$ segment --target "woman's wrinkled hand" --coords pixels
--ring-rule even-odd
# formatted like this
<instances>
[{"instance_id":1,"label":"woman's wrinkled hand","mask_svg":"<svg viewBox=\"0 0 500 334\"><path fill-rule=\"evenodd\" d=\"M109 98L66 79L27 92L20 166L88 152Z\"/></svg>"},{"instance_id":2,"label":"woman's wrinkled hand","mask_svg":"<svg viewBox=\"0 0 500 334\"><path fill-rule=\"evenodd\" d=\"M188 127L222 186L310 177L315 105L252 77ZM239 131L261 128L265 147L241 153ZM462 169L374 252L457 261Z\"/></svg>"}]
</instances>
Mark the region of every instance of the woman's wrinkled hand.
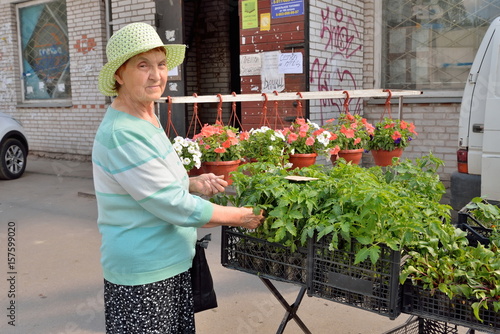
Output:
<instances>
[{"instance_id":1,"label":"woman's wrinkled hand","mask_svg":"<svg viewBox=\"0 0 500 334\"><path fill-rule=\"evenodd\" d=\"M225 191L225 187L228 187L228 182L224 180L224 176L220 175L218 176L212 173L207 173L194 177L190 177L189 191L194 193L198 193L207 196L212 196L218 193Z\"/></svg>"},{"instance_id":2,"label":"woman's wrinkled hand","mask_svg":"<svg viewBox=\"0 0 500 334\"><path fill-rule=\"evenodd\" d=\"M253 209L253 208L246 207L242 207L241 210L243 210L243 214L241 220L241 225L239 226L249 229L254 229L260 226L264 220L265 219L263 210L262 209L258 215L254 214Z\"/></svg>"}]
</instances>

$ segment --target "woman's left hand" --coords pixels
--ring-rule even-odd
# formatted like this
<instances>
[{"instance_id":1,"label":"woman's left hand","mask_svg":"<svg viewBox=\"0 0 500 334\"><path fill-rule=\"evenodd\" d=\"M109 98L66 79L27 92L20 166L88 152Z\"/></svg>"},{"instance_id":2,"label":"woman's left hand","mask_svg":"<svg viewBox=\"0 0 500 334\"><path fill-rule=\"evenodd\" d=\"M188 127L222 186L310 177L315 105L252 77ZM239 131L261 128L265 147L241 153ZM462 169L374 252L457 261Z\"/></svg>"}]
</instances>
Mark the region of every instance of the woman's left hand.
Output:
<instances>
[{"instance_id":1,"label":"woman's left hand","mask_svg":"<svg viewBox=\"0 0 500 334\"><path fill-rule=\"evenodd\" d=\"M190 180L189 191L201 194L207 196L211 196L220 192L225 191L225 187L229 184L224 179L223 175L218 176L212 173L206 173L208 174L203 174L195 177L191 177Z\"/></svg>"}]
</instances>

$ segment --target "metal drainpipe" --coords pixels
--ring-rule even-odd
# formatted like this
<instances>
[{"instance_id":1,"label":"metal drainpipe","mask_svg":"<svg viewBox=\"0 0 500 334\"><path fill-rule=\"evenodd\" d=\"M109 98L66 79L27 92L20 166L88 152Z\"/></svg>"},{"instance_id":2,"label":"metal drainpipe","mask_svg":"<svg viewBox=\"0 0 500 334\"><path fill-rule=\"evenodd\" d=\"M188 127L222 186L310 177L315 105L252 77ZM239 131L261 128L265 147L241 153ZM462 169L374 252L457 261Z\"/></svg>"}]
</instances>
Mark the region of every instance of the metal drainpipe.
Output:
<instances>
[{"instance_id":1,"label":"metal drainpipe","mask_svg":"<svg viewBox=\"0 0 500 334\"><path fill-rule=\"evenodd\" d=\"M105 0L105 16L106 36L106 41L108 41L111 36L111 27L112 23L111 18L111 0Z\"/></svg>"},{"instance_id":2,"label":"metal drainpipe","mask_svg":"<svg viewBox=\"0 0 500 334\"><path fill-rule=\"evenodd\" d=\"M306 21L304 27L304 62L305 66L304 67L306 72L305 75L306 83L305 87L308 92L310 91L310 58L309 60L310 54L310 26L309 28L310 20L310 1L306 0L304 2L305 17ZM305 108L306 112L305 114L306 118L310 118L310 101L307 99Z\"/></svg>"}]
</instances>

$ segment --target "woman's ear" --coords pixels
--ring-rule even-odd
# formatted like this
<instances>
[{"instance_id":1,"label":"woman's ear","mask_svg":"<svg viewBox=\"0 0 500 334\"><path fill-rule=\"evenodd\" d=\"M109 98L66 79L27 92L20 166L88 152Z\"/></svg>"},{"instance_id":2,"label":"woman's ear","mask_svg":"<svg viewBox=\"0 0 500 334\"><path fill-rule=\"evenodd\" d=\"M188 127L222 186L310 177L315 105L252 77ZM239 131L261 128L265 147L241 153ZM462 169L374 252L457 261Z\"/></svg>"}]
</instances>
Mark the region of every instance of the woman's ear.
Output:
<instances>
[{"instance_id":1,"label":"woman's ear","mask_svg":"<svg viewBox=\"0 0 500 334\"><path fill-rule=\"evenodd\" d=\"M121 85L123 85L123 81L120 75L119 71L117 71L114 75L114 77L117 83Z\"/></svg>"}]
</instances>

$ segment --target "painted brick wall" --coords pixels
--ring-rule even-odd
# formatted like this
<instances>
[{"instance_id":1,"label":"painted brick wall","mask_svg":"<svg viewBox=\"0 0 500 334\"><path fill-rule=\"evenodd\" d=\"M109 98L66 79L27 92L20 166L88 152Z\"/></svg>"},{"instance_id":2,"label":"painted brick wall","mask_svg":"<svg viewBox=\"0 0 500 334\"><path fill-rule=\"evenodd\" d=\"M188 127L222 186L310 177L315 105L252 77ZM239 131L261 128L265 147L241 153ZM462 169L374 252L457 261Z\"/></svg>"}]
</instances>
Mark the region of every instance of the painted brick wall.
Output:
<instances>
[{"instance_id":1,"label":"painted brick wall","mask_svg":"<svg viewBox=\"0 0 500 334\"><path fill-rule=\"evenodd\" d=\"M104 19L104 6L98 6L99 1L89 1L82 0L67 2L67 18L70 44L69 42L71 65L72 99L73 107L80 106L105 104L106 100L99 92L97 86L97 80L100 69L105 61L105 49L103 46L106 44L105 27L102 23Z\"/></svg>"},{"instance_id":2,"label":"painted brick wall","mask_svg":"<svg viewBox=\"0 0 500 334\"><path fill-rule=\"evenodd\" d=\"M17 80L19 71L17 64L17 36L11 32L16 30L15 10L13 5L4 4L0 6L0 17L2 17L2 21L0 24L0 101L2 101L0 111L13 115L16 111L15 105L16 107L17 96L21 89L19 80Z\"/></svg>"},{"instance_id":3,"label":"painted brick wall","mask_svg":"<svg viewBox=\"0 0 500 334\"><path fill-rule=\"evenodd\" d=\"M310 29L309 33L310 47L310 91L326 91L359 89L363 88L364 34L364 14L363 1L325 1L318 0L310 2ZM318 100L310 102L310 119L322 125L325 120L336 117L343 108L343 100ZM353 99L349 104L351 112L362 112L363 101L359 99Z\"/></svg>"},{"instance_id":4,"label":"painted brick wall","mask_svg":"<svg viewBox=\"0 0 500 334\"><path fill-rule=\"evenodd\" d=\"M418 135L416 139L406 148L403 154L403 158L409 158L413 159L431 153L438 158L444 161L445 165L439 171L441 179L446 185L449 185L450 176L452 172L456 170L456 154L458 139L458 126L460 110L460 104L404 104L402 114L403 119L415 124ZM369 104L365 106L365 115L370 122L374 123L380 120L381 115L384 111L384 107L379 105L371 105ZM373 161L370 154L365 154L363 161L368 165L372 165ZM397 104L393 103L392 110L393 116L397 116Z\"/></svg>"},{"instance_id":5,"label":"painted brick wall","mask_svg":"<svg viewBox=\"0 0 500 334\"><path fill-rule=\"evenodd\" d=\"M0 76L2 83L0 87L0 94L3 94L1 111L7 112L23 122L27 131L30 143L31 153L55 156L75 156L87 160L90 156L94 134L102 118L107 100L98 92L96 83L98 72L104 62L104 44L105 37L103 20L104 14L104 3L99 0L86 1L67 1L67 14L69 46L71 65L72 101L65 106L58 106L54 103L41 103L34 106L22 105L21 83L18 79L20 71L17 44L16 10L14 4L0 4L0 12L5 23L0 28L2 32L0 66L2 70Z\"/></svg>"},{"instance_id":6,"label":"painted brick wall","mask_svg":"<svg viewBox=\"0 0 500 334\"><path fill-rule=\"evenodd\" d=\"M261 54L262 52L279 51L282 53L302 53L303 58L306 63L304 47L301 45L307 45L305 33L305 14L271 19L269 30L262 29L259 22L258 27L253 28L243 29L240 21L241 36L240 45L240 51L241 55ZM292 119L300 114L304 115L305 111L303 107L301 111L294 101L280 101L275 112L273 104L268 105L267 125L280 127L290 124L287 120ZM242 121L247 129L259 127L267 121L262 116L264 107L264 103L242 103ZM283 92L300 92L306 90L306 73L300 73L298 74L284 74L284 87ZM266 83L262 81L261 75L241 76L241 92L245 94L262 94L262 88ZM271 13L271 1L258 1L258 15L266 13Z\"/></svg>"},{"instance_id":7,"label":"painted brick wall","mask_svg":"<svg viewBox=\"0 0 500 334\"><path fill-rule=\"evenodd\" d=\"M111 1L111 7L113 28L113 32L118 30L127 24L133 22L145 22L154 25L156 5L154 0L122 0L118 1Z\"/></svg>"}]
</instances>

